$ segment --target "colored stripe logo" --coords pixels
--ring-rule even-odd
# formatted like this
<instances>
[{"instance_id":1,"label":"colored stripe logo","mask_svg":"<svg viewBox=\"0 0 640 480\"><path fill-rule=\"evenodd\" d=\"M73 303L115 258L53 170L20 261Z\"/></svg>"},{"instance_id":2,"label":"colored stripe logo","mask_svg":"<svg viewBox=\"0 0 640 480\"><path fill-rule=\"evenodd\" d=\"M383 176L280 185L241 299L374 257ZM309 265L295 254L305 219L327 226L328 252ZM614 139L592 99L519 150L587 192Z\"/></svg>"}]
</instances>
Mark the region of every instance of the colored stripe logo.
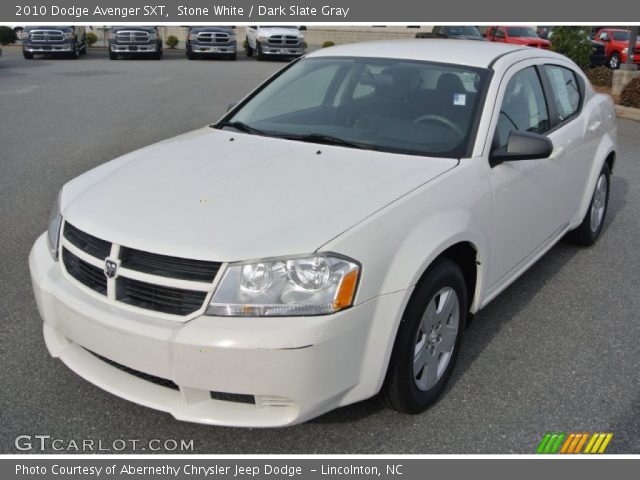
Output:
<instances>
[{"instance_id":1,"label":"colored stripe logo","mask_svg":"<svg viewBox=\"0 0 640 480\"><path fill-rule=\"evenodd\" d=\"M576 433L564 433L550 432L545 434L537 449L537 454L600 454L604 453L613 436L613 433L590 433L586 432Z\"/></svg>"}]
</instances>

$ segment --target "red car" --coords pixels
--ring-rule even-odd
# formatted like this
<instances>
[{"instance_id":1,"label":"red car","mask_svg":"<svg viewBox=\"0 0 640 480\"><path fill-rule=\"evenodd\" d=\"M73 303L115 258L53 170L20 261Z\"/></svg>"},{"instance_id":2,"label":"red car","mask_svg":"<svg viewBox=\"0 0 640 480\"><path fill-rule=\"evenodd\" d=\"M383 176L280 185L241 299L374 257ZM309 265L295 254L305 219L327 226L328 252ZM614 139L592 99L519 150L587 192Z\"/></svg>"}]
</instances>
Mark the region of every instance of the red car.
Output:
<instances>
[{"instance_id":1,"label":"red car","mask_svg":"<svg viewBox=\"0 0 640 480\"><path fill-rule=\"evenodd\" d=\"M620 64L627 62L627 57L630 32L627 30L606 28L598 31L596 35L596 40L604 44L606 53L608 60L608 65L611 69L615 69L619 68ZM634 56L634 64L640 64L640 37L636 45Z\"/></svg>"},{"instance_id":2,"label":"red car","mask_svg":"<svg viewBox=\"0 0 640 480\"><path fill-rule=\"evenodd\" d=\"M541 38L533 28L524 26L491 26L486 33L486 38L491 41L495 42L499 42L529 46L537 48L550 49L551 42L545 39Z\"/></svg>"}]
</instances>

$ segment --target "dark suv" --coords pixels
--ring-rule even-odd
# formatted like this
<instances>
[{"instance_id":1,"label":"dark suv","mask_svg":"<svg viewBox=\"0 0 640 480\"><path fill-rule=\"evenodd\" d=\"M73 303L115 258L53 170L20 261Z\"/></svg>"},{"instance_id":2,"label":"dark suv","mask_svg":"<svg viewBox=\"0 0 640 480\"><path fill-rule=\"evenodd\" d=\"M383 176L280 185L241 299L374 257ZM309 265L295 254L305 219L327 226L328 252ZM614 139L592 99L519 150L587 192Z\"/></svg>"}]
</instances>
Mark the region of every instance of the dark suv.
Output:
<instances>
[{"instance_id":1,"label":"dark suv","mask_svg":"<svg viewBox=\"0 0 640 480\"><path fill-rule=\"evenodd\" d=\"M80 55L87 53L87 47L85 31L85 27L77 26L27 26L22 31L22 48L24 59L30 59L34 58L34 54L52 54L68 56L77 59Z\"/></svg>"},{"instance_id":2,"label":"dark suv","mask_svg":"<svg viewBox=\"0 0 640 480\"><path fill-rule=\"evenodd\" d=\"M112 61L118 59L119 54L152 56L150 58L160 59L162 55L162 40L157 27L151 26L127 26L112 27L109 33L109 57Z\"/></svg>"},{"instance_id":3,"label":"dark suv","mask_svg":"<svg viewBox=\"0 0 640 480\"><path fill-rule=\"evenodd\" d=\"M193 27L189 27L188 32L186 46L186 55L188 59L193 60L199 57L210 56L223 56L233 60L237 59L237 45L235 33L231 27L217 26L197 26Z\"/></svg>"}]
</instances>

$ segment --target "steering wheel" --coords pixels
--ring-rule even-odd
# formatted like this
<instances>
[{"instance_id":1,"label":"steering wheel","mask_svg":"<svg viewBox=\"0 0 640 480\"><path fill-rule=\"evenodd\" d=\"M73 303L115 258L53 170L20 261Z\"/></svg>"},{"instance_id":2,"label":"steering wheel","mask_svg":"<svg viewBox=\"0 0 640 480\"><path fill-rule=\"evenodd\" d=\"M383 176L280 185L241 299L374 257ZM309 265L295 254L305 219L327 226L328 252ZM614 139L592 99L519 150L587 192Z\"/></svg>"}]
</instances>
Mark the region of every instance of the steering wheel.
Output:
<instances>
[{"instance_id":1,"label":"steering wheel","mask_svg":"<svg viewBox=\"0 0 640 480\"><path fill-rule=\"evenodd\" d=\"M455 132L460 138L460 139L464 138L465 134L463 130L459 126L449 119L441 115L435 114L427 114L419 117L413 120L414 123L418 123L433 122L439 123L447 127Z\"/></svg>"}]
</instances>

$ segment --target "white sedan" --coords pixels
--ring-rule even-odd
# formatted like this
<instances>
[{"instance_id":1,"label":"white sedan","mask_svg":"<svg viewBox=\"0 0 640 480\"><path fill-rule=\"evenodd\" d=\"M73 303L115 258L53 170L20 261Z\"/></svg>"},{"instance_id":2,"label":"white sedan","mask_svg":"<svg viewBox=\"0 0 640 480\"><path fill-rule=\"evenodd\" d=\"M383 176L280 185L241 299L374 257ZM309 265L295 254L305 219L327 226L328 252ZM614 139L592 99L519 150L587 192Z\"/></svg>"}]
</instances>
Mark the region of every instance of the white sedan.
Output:
<instances>
[{"instance_id":1,"label":"white sedan","mask_svg":"<svg viewBox=\"0 0 640 480\"><path fill-rule=\"evenodd\" d=\"M544 50L485 42L418 40L356 44L320 50L290 64L257 88L214 125L135 151L90 171L63 186L47 231L36 241L29 258L33 284L49 352L87 380L123 398L170 413L180 420L219 425L272 427L299 423L333 409L380 393L397 411L415 413L425 410L443 392L458 355L467 318L485 306L563 237L583 246L595 242L603 228L616 152L616 121L611 99L595 92L579 68L567 58Z\"/></svg>"}]
</instances>

